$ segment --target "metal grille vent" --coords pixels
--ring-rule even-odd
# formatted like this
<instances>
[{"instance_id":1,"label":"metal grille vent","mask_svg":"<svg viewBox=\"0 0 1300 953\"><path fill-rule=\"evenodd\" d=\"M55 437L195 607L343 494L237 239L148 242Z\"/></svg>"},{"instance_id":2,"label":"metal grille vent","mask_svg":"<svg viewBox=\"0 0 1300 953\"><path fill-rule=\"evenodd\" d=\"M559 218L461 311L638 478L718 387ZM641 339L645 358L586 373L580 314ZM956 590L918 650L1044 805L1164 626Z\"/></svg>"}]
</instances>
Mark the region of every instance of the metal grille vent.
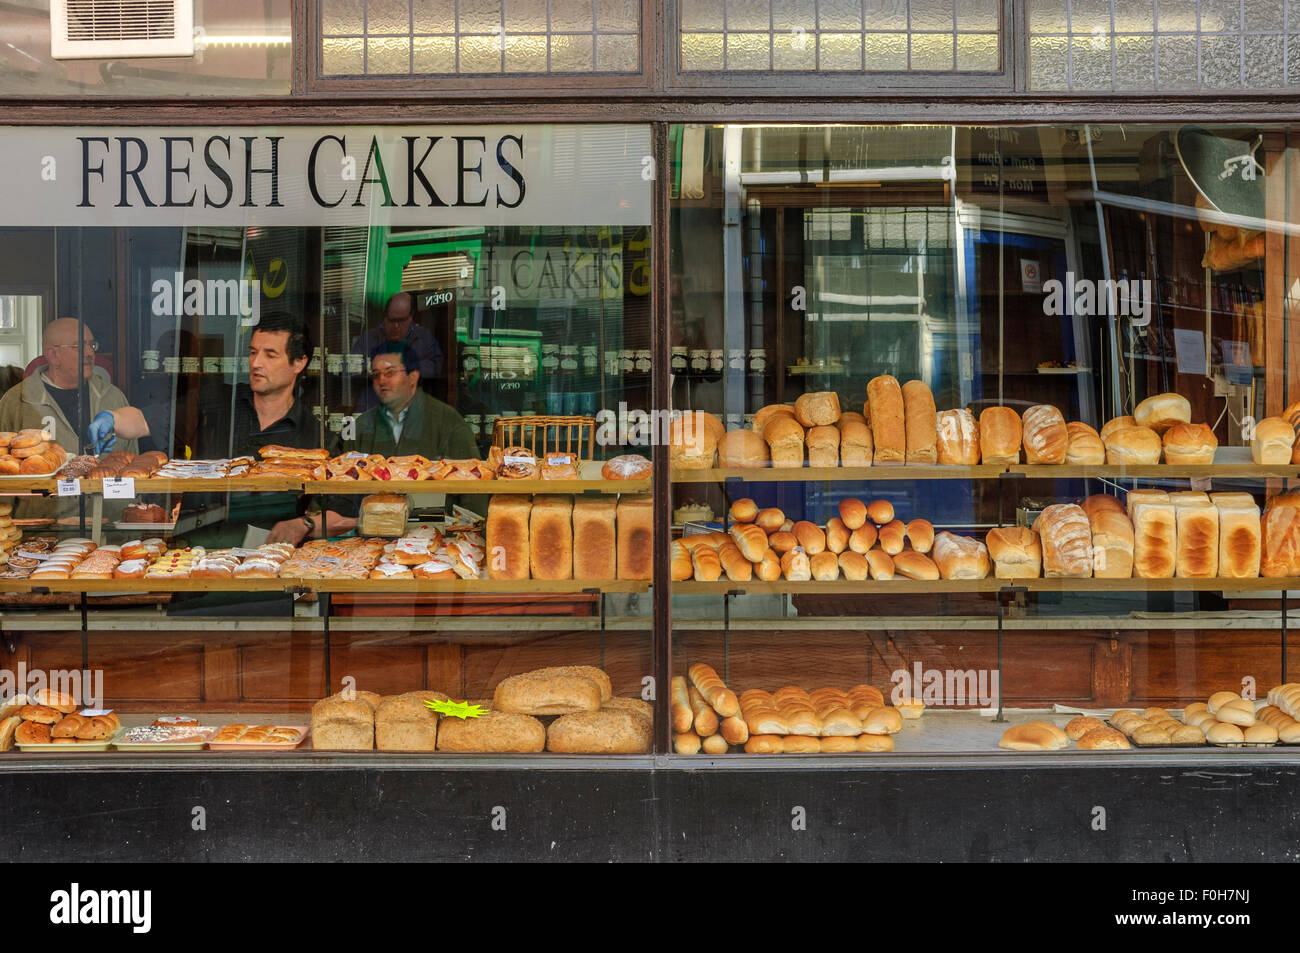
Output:
<instances>
[{"instance_id":1,"label":"metal grille vent","mask_svg":"<svg viewBox=\"0 0 1300 953\"><path fill-rule=\"evenodd\" d=\"M462 286L471 286L474 278L474 260L468 256L461 254L425 256L413 258L402 270L402 290L422 290L436 288Z\"/></svg>"},{"instance_id":2,"label":"metal grille vent","mask_svg":"<svg viewBox=\"0 0 1300 953\"><path fill-rule=\"evenodd\" d=\"M194 52L193 19L193 0L51 0L52 56L56 59L192 56Z\"/></svg>"}]
</instances>

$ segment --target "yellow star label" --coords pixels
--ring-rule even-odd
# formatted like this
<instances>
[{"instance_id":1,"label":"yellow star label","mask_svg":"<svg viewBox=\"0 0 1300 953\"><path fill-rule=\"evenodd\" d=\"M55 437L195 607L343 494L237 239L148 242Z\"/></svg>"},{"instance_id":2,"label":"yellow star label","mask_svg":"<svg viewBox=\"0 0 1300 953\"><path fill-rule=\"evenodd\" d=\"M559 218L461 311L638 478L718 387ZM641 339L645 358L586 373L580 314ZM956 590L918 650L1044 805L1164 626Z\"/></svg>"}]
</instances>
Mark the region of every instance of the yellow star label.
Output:
<instances>
[{"instance_id":1,"label":"yellow star label","mask_svg":"<svg viewBox=\"0 0 1300 953\"><path fill-rule=\"evenodd\" d=\"M427 700L425 705L440 715L447 717L455 717L463 719L480 717L487 712L480 706L466 702Z\"/></svg>"}]
</instances>

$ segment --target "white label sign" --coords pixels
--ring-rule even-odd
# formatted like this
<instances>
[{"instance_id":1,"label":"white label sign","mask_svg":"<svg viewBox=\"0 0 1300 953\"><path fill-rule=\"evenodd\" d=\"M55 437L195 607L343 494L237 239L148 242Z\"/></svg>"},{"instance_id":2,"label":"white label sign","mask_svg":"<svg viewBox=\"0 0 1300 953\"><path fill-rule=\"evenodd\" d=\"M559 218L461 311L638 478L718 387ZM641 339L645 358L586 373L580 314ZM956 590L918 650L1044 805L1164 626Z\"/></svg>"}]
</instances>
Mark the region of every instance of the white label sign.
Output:
<instances>
[{"instance_id":1,"label":"white label sign","mask_svg":"<svg viewBox=\"0 0 1300 953\"><path fill-rule=\"evenodd\" d=\"M64 480L61 479L57 481L57 495L60 497L71 496L75 497L81 495L80 483L80 479Z\"/></svg>"},{"instance_id":2,"label":"white label sign","mask_svg":"<svg viewBox=\"0 0 1300 953\"><path fill-rule=\"evenodd\" d=\"M134 478L104 478L103 483L103 495L105 499L135 499Z\"/></svg>"}]
</instances>

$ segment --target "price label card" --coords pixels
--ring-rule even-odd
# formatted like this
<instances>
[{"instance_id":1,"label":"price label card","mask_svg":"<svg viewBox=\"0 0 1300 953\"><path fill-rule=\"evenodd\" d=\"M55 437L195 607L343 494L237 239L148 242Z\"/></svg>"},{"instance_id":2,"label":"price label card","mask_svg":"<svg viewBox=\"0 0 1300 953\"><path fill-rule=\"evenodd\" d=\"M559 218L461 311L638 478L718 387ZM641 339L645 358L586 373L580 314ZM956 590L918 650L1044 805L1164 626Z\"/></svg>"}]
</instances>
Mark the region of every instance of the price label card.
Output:
<instances>
[{"instance_id":1,"label":"price label card","mask_svg":"<svg viewBox=\"0 0 1300 953\"><path fill-rule=\"evenodd\" d=\"M57 496L61 497L70 496L79 496L81 492L79 479L63 480L61 479L57 481Z\"/></svg>"},{"instance_id":2,"label":"price label card","mask_svg":"<svg viewBox=\"0 0 1300 953\"><path fill-rule=\"evenodd\" d=\"M78 713L84 717L91 717L104 716L112 714L113 710L109 709L93 709L87 708Z\"/></svg>"},{"instance_id":3,"label":"price label card","mask_svg":"<svg viewBox=\"0 0 1300 953\"><path fill-rule=\"evenodd\" d=\"M105 499L135 499L134 478L104 478L103 483L103 495Z\"/></svg>"}]
</instances>

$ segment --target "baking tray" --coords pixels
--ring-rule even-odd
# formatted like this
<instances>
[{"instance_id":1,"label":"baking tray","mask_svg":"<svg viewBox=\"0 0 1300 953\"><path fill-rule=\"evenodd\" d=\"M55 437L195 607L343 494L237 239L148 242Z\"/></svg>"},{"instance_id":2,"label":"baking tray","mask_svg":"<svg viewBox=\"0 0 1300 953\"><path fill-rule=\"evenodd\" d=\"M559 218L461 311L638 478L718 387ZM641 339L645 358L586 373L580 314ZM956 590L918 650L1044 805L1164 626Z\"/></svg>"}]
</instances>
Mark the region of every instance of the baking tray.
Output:
<instances>
[{"instance_id":1,"label":"baking tray","mask_svg":"<svg viewBox=\"0 0 1300 953\"><path fill-rule=\"evenodd\" d=\"M280 743L260 742L256 743L230 742L214 742L210 741L206 744L210 750L241 750L245 751L260 750L294 750L303 743L309 732L309 725L285 725L275 724L274 727L292 729L301 733L296 742Z\"/></svg>"},{"instance_id":2,"label":"baking tray","mask_svg":"<svg viewBox=\"0 0 1300 953\"><path fill-rule=\"evenodd\" d=\"M201 750L218 729L214 726L199 726L193 729L194 733L201 736L198 740L188 741L161 742L157 741L126 742L121 740L115 741L113 747L119 751L136 752L185 751L194 751ZM132 729L128 729L122 735L123 739ZM136 726L140 727L153 727L151 726Z\"/></svg>"},{"instance_id":3,"label":"baking tray","mask_svg":"<svg viewBox=\"0 0 1300 953\"><path fill-rule=\"evenodd\" d=\"M1158 744L1151 744L1139 743L1130 735L1126 733L1120 728L1108 719L1106 721L1107 726L1121 732L1134 748L1180 748L1203 747L1209 743L1204 741L1198 742L1166 742Z\"/></svg>"},{"instance_id":4,"label":"baking tray","mask_svg":"<svg viewBox=\"0 0 1300 953\"><path fill-rule=\"evenodd\" d=\"M35 474L12 474L0 475L0 483L11 481L20 481L49 480L56 479L58 474L62 472L67 466L71 458L68 459L55 470L47 473Z\"/></svg>"},{"instance_id":5,"label":"baking tray","mask_svg":"<svg viewBox=\"0 0 1300 953\"><path fill-rule=\"evenodd\" d=\"M125 731L125 728L118 728L109 738L97 741L87 741L67 743L30 743L26 744L16 743L16 747L25 752L37 752L46 754L59 753L106 752Z\"/></svg>"}]
</instances>

